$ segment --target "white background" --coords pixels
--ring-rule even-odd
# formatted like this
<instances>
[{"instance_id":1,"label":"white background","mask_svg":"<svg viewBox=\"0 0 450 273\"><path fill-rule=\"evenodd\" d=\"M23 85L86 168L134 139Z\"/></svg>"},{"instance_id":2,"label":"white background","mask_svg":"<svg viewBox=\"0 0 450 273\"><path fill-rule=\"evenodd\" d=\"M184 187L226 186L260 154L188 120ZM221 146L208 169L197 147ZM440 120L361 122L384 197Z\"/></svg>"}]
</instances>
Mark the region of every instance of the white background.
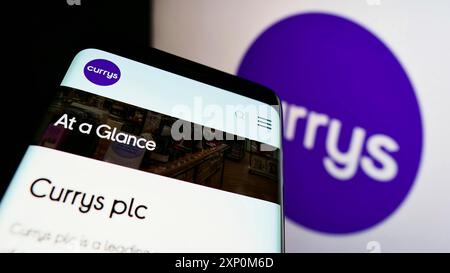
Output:
<instances>
[{"instance_id":1,"label":"white background","mask_svg":"<svg viewBox=\"0 0 450 273\"><path fill-rule=\"evenodd\" d=\"M91 242L107 242L127 247L133 246L151 252L277 252L281 249L280 236L280 206L274 203L178 180L39 146L30 146L2 201L0 209L0 252L15 250L19 252L36 251L64 251L89 252L97 249L80 247L80 238L86 238ZM92 194L105 197L103 210L92 209L83 215L78 209L79 201L72 205L70 196L66 203L52 201L48 198L35 198L30 192L30 185L38 178L49 178L58 189L53 196L57 197L61 188L87 193L84 203L88 203ZM109 217L114 200L122 200L130 206L131 198L135 199L134 206L146 205L145 219L129 218L126 213ZM39 183L35 188L37 194L49 194L51 187L45 183ZM21 236L11 232L11 226L15 223L20 223L25 227ZM51 232L53 239L38 241L39 234ZM64 244L58 239L59 235L77 238Z\"/></svg>"},{"instance_id":2,"label":"white background","mask_svg":"<svg viewBox=\"0 0 450 273\"><path fill-rule=\"evenodd\" d=\"M290 15L307 12L326 12L342 16L358 23L371 31L389 47L401 62L414 86L421 110L424 130L424 145L421 165L414 188L404 203L387 221L365 232L352 235L336 236L321 234L306 230L290 222L286 226L286 245L288 251L367 251L368 243L375 240L381 251L450 251L450 110L450 1L444 0L425 1L417 0L306 0L301 1L285 0L230 0L226 1L214 0L192 0L188 1L166 0L155 0L153 14L154 46L161 49L234 74L245 52L257 36L275 22Z\"/></svg>"}]
</instances>

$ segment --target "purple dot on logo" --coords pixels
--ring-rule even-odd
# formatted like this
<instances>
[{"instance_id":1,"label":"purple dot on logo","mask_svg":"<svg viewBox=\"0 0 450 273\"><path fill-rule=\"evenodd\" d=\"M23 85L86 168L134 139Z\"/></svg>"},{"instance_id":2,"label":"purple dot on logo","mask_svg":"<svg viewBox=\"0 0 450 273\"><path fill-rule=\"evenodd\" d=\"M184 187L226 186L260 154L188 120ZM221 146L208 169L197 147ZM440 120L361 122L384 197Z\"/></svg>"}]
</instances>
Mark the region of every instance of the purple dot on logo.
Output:
<instances>
[{"instance_id":1,"label":"purple dot on logo","mask_svg":"<svg viewBox=\"0 0 450 273\"><path fill-rule=\"evenodd\" d=\"M87 79L93 83L99 85L103 86L107 86L111 85L115 83L119 80L121 75L120 70L117 65L110 61L103 59L97 59L90 61L85 65L84 70L84 74Z\"/></svg>"},{"instance_id":2,"label":"purple dot on logo","mask_svg":"<svg viewBox=\"0 0 450 273\"><path fill-rule=\"evenodd\" d=\"M413 87L400 63L386 45L366 29L355 23L337 16L317 13L311 13L293 16L280 21L270 27L259 36L246 53L238 71L239 76L258 82L275 90L283 101L284 125L284 140L285 210L288 218L299 224L312 230L329 233L348 233L360 231L370 228L386 219L401 206L413 185L418 171L422 149L422 125L419 107Z\"/></svg>"}]
</instances>

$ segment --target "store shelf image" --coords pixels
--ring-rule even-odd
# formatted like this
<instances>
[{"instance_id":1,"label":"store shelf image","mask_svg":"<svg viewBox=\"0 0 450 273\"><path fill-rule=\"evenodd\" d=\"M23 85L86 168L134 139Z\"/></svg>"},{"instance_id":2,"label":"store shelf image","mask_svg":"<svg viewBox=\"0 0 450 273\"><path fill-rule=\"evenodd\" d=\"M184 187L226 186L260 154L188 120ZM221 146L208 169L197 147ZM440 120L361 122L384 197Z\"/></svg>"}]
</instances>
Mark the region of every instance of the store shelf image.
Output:
<instances>
[{"instance_id":1,"label":"store shelf image","mask_svg":"<svg viewBox=\"0 0 450 273\"><path fill-rule=\"evenodd\" d=\"M249 172L259 175L265 176L271 179L276 180L278 176L278 159L274 157L275 155L271 152L262 152L260 148L261 144L255 141L251 141L250 161Z\"/></svg>"},{"instance_id":2,"label":"store shelf image","mask_svg":"<svg viewBox=\"0 0 450 273\"><path fill-rule=\"evenodd\" d=\"M174 117L141 108L82 91L62 86L47 115L35 142L38 145L79 155L155 174L178 179L182 183L186 182L244 195L251 197L273 202L279 202L278 163L279 150L275 149L269 152L261 151L261 143L228 134L178 119ZM76 119L80 122L86 122L95 126L106 126L116 133L122 133L131 138L142 138L156 142L154 150L139 148L127 143L119 143L110 139L100 138L92 134L85 134L59 126L55 126L55 121L65 114ZM183 132L191 132L180 138L173 137L173 130L180 121L187 126L182 128ZM214 132L214 138L205 138L204 134L200 134L201 138L195 139L195 130L204 130L205 128Z\"/></svg>"}]
</instances>

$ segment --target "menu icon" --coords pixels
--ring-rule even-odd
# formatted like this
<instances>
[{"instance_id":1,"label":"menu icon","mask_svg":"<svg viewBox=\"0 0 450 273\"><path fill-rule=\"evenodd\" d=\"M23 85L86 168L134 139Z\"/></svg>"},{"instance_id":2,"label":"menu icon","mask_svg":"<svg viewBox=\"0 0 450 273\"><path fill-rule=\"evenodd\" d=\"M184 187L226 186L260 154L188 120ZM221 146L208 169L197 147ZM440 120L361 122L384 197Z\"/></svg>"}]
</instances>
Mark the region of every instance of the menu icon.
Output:
<instances>
[{"instance_id":1,"label":"menu icon","mask_svg":"<svg viewBox=\"0 0 450 273\"><path fill-rule=\"evenodd\" d=\"M264 118L260 116L257 116L257 126L259 126L267 129L270 130L272 129L272 121L270 119Z\"/></svg>"}]
</instances>

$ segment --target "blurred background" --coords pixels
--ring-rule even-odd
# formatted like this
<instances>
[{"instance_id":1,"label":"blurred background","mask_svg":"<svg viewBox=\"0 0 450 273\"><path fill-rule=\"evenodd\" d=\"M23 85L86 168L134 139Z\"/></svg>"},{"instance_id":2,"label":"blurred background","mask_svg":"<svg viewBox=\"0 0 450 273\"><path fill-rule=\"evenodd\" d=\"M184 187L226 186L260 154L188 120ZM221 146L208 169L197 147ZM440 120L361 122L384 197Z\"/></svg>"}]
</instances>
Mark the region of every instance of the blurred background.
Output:
<instances>
[{"instance_id":1,"label":"blurred background","mask_svg":"<svg viewBox=\"0 0 450 273\"><path fill-rule=\"evenodd\" d=\"M248 0L244 1L232 0L164 0L142 1L132 4L81 0L37 5L38 12L34 13L33 34L35 74L36 84L43 90L50 90L60 78L65 66L77 48L86 46L111 47L151 46L209 66L259 82L275 90L284 104L286 252L393 252L450 251L450 158L450 78L450 39L449 26L450 2L443 0L424 1L416 0ZM45 92L35 96L35 112L45 104Z\"/></svg>"},{"instance_id":2,"label":"blurred background","mask_svg":"<svg viewBox=\"0 0 450 273\"><path fill-rule=\"evenodd\" d=\"M346 151L349 141L344 137L354 125L366 129L366 142L371 134L385 134L397 142L399 150L390 153L396 162L397 172L391 181L382 182L365 174L360 166L351 179L339 179L328 174L321 160L326 152L320 140L325 131L318 130L314 149L309 150L302 146L306 121L298 121L295 136L284 140L286 233L286 251L291 252L331 252L450 251L450 185L449 181L450 123L450 81L447 75L450 70L450 35L447 29L450 25L450 2L443 0L426 1L414 0L352 0L334 1L330 0L222 1L195 0L191 1L155 0L153 4L152 28L153 46L233 74L238 74L263 83L274 89L285 102L323 113L342 121L342 151ZM302 16L309 13L326 14L340 19L313 18L302 20ZM317 63L323 68L332 65L332 69L317 69ZM324 39L316 36L327 35L334 38ZM357 67L370 75L358 73ZM346 27L339 19L350 22ZM290 22L282 20L298 16ZM340 75L333 77L333 70ZM357 107L361 103L366 110Z\"/></svg>"}]
</instances>

